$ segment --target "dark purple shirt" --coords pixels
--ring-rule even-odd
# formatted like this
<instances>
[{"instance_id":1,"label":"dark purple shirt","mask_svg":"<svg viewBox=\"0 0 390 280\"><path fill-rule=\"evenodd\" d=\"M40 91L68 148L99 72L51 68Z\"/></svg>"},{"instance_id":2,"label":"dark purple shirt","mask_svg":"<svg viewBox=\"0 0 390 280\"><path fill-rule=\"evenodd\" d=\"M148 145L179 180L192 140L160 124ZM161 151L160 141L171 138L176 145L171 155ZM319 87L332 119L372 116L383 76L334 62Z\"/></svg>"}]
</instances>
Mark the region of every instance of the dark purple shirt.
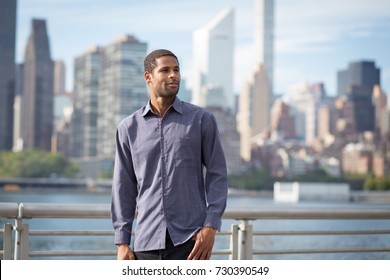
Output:
<instances>
[{"instance_id":1,"label":"dark purple shirt","mask_svg":"<svg viewBox=\"0 0 390 280\"><path fill-rule=\"evenodd\" d=\"M136 211L137 215L135 230L134 251L156 250L165 248L165 237L167 229L175 246L183 243L189 239L199 230L206 225L220 230L222 215L226 207L228 185L225 159L215 118L211 113L204 109L188 103L180 101L177 97L162 119L153 112L149 103L125 119L118 125L116 137L116 155L112 191L112 219L115 232L115 244L130 244L132 227Z\"/></svg>"}]
</instances>

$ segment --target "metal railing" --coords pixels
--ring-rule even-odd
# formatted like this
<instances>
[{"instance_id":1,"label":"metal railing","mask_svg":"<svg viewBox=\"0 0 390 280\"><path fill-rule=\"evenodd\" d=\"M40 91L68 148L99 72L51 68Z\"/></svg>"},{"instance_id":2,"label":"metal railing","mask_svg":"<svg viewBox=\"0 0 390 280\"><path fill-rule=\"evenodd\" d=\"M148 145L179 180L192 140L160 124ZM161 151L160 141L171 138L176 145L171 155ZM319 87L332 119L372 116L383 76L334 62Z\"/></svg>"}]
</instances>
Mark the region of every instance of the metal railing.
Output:
<instances>
[{"instance_id":1,"label":"metal railing","mask_svg":"<svg viewBox=\"0 0 390 280\"><path fill-rule=\"evenodd\" d=\"M253 242L254 237L265 236L285 236L346 235L390 235L390 229L336 230L299 230L257 231L253 230L253 222L257 220L386 220L390 221L390 208L376 209L361 208L357 209L342 208L338 209L290 209L268 209L253 211L226 211L223 218L232 221L230 229L219 232L217 237L228 236L230 240L228 248L214 250L212 255L228 255L230 259L252 259L254 255L291 254L345 253L390 252L390 247L337 248L313 249L286 249L260 250L254 249ZM29 224L25 224L23 220L49 218L58 219L62 218L83 219L110 219L110 206L106 204L75 204L21 203L0 203L0 218L14 220L13 224L6 222L0 233L3 237L3 248L0 253L3 259L27 259L35 257L79 257L116 256L114 245L112 250L81 250L33 251L29 250L30 237L37 236L113 236L113 230L31 230Z\"/></svg>"}]
</instances>

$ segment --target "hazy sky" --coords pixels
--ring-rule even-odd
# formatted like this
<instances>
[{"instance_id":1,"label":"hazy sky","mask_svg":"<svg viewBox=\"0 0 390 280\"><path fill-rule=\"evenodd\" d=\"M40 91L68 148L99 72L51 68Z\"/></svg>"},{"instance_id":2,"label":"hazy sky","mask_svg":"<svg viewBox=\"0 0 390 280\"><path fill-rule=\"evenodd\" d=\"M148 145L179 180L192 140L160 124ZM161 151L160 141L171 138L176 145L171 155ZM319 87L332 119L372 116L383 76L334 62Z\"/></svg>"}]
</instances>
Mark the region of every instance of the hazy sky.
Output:
<instances>
[{"instance_id":1,"label":"hazy sky","mask_svg":"<svg viewBox=\"0 0 390 280\"><path fill-rule=\"evenodd\" d=\"M169 1L147 0L138 1L128 0L18 0L17 51L17 61L21 62L28 37L32 18L42 18L47 20L52 58L64 60L67 67L67 89L72 91L73 79L73 60L91 46L97 45L105 46L121 35L126 34L134 35L141 41L148 43L148 49L167 48L176 53L180 59L183 78L187 79L187 84L191 86L192 64L192 39L193 31L203 26L220 11L227 7L233 7L235 11L235 91L239 92L254 67L253 50L254 32L253 26L254 18L254 0L173 0ZM277 93L285 93L290 85L305 82L323 82L329 94L333 96L336 92L337 80L337 71L347 69L348 63L359 60L374 60L381 69L381 84L386 92L390 93L390 0L330 0L324 1L302 0L275 0L275 43L274 86Z\"/></svg>"}]
</instances>

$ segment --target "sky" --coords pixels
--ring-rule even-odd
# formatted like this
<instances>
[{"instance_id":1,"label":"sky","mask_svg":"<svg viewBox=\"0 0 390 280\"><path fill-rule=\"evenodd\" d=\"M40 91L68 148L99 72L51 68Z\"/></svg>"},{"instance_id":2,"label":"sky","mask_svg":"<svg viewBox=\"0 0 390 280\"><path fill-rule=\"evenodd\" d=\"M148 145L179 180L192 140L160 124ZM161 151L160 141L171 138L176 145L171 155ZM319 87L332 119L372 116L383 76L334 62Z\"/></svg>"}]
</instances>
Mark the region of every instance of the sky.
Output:
<instances>
[{"instance_id":1,"label":"sky","mask_svg":"<svg viewBox=\"0 0 390 280\"><path fill-rule=\"evenodd\" d=\"M177 55L180 61L182 76L190 88L192 81L192 35L195 30L204 26L222 10L229 7L234 8L235 19L234 89L237 95L254 69L254 0L173 0L169 1L147 0L138 1L130 0L18 0L17 31L17 62L22 62L33 18L46 19L51 50L52 60L63 60L67 68L66 87L70 92L73 87L73 60L92 46L106 46L123 34L134 35L139 40L148 44L148 51L160 48L170 49ZM349 63L361 60L374 61L381 70L381 86L389 95L390 91L390 0L330 0L324 1L302 0L275 0L275 13L274 88L276 93L285 94L291 86L305 82L311 83L324 82L327 93L331 96L336 94L338 71L347 69Z\"/></svg>"}]
</instances>

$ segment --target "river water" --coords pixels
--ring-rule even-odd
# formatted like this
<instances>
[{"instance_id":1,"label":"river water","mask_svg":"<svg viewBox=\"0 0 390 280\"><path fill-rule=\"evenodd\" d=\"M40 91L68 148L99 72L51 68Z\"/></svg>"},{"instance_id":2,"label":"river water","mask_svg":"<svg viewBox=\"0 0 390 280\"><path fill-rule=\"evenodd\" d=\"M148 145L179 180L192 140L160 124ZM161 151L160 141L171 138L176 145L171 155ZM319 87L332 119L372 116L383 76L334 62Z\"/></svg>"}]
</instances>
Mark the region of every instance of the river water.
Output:
<instances>
[{"instance_id":1,"label":"river water","mask_svg":"<svg viewBox=\"0 0 390 280\"><path fill-rule=\"evenodd\" d=\"M277 250L346 248L357 248L372 247L377 248L390 247L390 235L349 235L327 236L260 236L254 237L253 246L255 250ZM72 190L64 190L60 191L47 189L33 190L24 189L15 192L0 190L0 202L47 203L110 204L110 192L97 193ZM260 220L251 222L255 231L287 230L335 230L390 229L390 220ZM264 197L254 194L229 196L227 210L236 210L276 209L281 208L289 209L300 208L310 209L323 208L390 208L390 204L373 204L353 202L301 202L293 204L283 204L274 202L272 198ZM71 236L61 237L31 236L29 245L31 251L72 250L115 250L113 243L113 237L109 236L95 237ZM23 221L29 224L31 230L77 230L81 229L98 230L112 230L110 219L33 219ZM376 253L340 253L320 254L256 255L253 259L274 259L278 260L287 259L302 259L306 260L313 259L325 260L330 259L334 260L345 259L353 260L378 259L390 259L390 252ZM222 236L217 238L215 245L215 249L227 249L229 245L229 237ZM223 229L230 229L232 222L238 225L239 221L223 220ZM115 257L72 257L72 259L112 259ZM7 222L12 224L14 220L0 219L0 226ZM226 259L228 256L213 256L214 259Z\"/></svg>"}]
</instances>

